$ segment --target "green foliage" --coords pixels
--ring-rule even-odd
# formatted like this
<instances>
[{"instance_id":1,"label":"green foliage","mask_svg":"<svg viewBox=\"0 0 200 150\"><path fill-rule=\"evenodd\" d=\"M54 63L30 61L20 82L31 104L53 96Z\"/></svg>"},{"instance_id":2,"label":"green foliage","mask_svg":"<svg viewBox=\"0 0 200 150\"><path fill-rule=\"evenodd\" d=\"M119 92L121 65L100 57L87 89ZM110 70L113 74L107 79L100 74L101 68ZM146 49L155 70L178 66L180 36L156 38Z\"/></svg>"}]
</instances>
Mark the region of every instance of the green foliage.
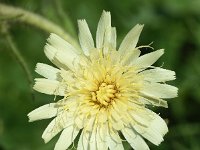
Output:
<instances>
[{"instance_id":1,"label":"green foliage","mask_svg":"<svg viewBox=\"0 0 200 150\"><path fill-rule=\"evenodd\" d=\"M200 138L200 115L199 111L200 101L200 30L200 1L198 0L151 0L129 0L125 1L117 0L97 0L91 1L87 0L83 1L79 0L75 1L53 0L7 0L4 2L10 5L17 6L42 15L64 28L67 32L77 39L77 26L76 19L86 18L94 36L95 35L96 25L103 9L111 11L112 17L112 24L117 27L118 37L118 43L120 43L125 34L137 23L146 24L142 33L139 44L148 44L152 42L155 49L161 48L165 48L165 54L157 64L171 70L175 70L177 74L177 79L173 84L179 88L179 97L169 101L169 109L157 109L156 112L161 114L161 116L169 121L169 133L165 136L165 140L158 148L149 143L151 149L160 149L165 150L172 149L177 150L181 149L186 150L196 150L200 149L199 136ZM10 51L11 48L6 40L4 34L0 34L0 150L47 150L52 149L58 137L55 137L49 144L44 144L40 136L50 120L29 123L26 115L32 110L41 105L53 101L53 97L44 95L39 93L34 93L35 97L34 101L31 96L31 90L26 75L21 67L17 62ZM28 25L9 20L10 33L31 71L33 76L38 76L34 72L34 67L37 62L41 62L51 64L44 55L43 48L49 33L40 30ZM2 28L3 20L0 15L0 32ZM124 142L126 149L131 148Z\"/></svg>"}]
</instances>

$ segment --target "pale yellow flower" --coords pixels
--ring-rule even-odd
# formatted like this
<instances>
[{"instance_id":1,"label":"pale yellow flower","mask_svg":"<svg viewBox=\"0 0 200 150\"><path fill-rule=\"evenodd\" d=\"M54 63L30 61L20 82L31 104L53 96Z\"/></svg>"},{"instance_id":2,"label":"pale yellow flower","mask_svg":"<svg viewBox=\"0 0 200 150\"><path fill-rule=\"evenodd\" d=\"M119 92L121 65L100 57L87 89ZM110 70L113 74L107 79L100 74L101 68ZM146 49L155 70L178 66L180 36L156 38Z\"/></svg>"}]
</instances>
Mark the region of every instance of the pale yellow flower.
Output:
<instances>
[{"instance_id":1,"label":"pale yellow flower","mask_svg":"<svg viewBox=\"0 0 200 150\"><path fill-rule=\"evenodd\" d=\"M39 62L36 67L36 72L44 77L35 79L34 89L42 93L53 95L58 95L63 97L61 100L39 107L28 114L30 121L45 119L55 117L47 127L42 136L45 142L49 142L57 133L62 132L55 146L55 150L64 150L69 147L80 132L77 149L80 150L104 150L108 149L123 150L122 139L121 133L134 150L147 150L149 148L144 139L148 140L157 146L163 141L163 137L168 131L166 123L159 115L148 109L148 105L167 107L167 102L162 99L172 98L177 96L177 88L164 82L175 79L175 72L157 67L152 66L165 51L162 49L140 56L140 48L145 46L136 47L143 25L136 25L126 36L117 49L116 38L117 36L115 27L111 27L111 17L110 12L103 11L102 15L98 24L96 35L96 47L88 26L85 20L78 20L79 34L79 39L81 50L77 50L74 46L65 41L55 34L51 34L45 47L45 54L58 68L53 67Z\"/></svg>"}]
</instances>

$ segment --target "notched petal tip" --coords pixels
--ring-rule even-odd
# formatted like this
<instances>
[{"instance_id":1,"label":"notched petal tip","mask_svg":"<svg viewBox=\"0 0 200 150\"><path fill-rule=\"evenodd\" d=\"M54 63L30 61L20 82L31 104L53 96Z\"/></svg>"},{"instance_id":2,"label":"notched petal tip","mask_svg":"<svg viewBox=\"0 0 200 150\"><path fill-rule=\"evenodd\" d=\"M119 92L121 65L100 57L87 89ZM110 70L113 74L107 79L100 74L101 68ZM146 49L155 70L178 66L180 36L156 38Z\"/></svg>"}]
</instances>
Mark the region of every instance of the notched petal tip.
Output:
<instances>
[{"instance_id":1,"label":"notched petal tip","mask_svg":"<svg viewBox=\"0 0 200 150\"><path fill-rule=\"evenodd\" d=\"M168 108L168 103L166 101L166 106L165 104L164 108Z\"/></svg>"},{"instance_id":2,"label":"notched petal tip","mask_svg":"<svg viewBox=\"0 0 200 150\"><path fill-rule=\"evenodd\" d=\"M110 11L103 10L102 15L109 14L110 15L111 14Z\"/></svg>"},{"instance_id":3,"label":"notched petal tip","mask_svg":"<svg viewBox=\"0 0 200 150\"><path fill-rule=\"evenodd\" d=\"M54 80L58 80L59 78L60 70L47 64L41 63L37 63L35 68L35 72L44 77L48 79Z\"/></svg>"},{"instance_id":4,"label":"notched petal tip","mask_svg":"<svg viewBox=\"0 0 200 150\"><path fill-rule=\"evenodd\" d=\"M176 86L175 88L174 86L175 94L174 98L178 97L178 92L179 90Z\"/></svg>"},{"instance_id":5,"label":"notched petal tip","mask_svg":"<svg viewBox=\"0 0 200 150\"><path fill-rule=\"evenodd\" d=\"M44 47L44 52L48 59L51 61L54 59L56 51L56 49L49 44L47 42L46 45Z\"/></svg>"},{"instance_id":6,"label":"notched petal tip","mask_svg":"<svg viewBox=\"0 0 200 150\"><path fill-rule=\"evenodd\" d=\"M42 138L45 144L49 142L48 140L43 137Z\"/></svg>"},{"instance_id":7,"label":"notched petal tip","mask_svg":"<svg viewBox=\"0 0 200 150\"><path fill-rule=\"evenodd\" d=\"M163 55L164 53L164 49L161 49L157 51L160 51L160 54Z\"/></svg>"},{"instance_id":8,"label":"notched petal tip","mask_svg":"<svg viewBox=\"0 0 200 150\"><path fill-rule=\"evenodd\" d=\"M31 112L27 114L28 120L29 118L28 122L33 122L34 121L31 116L32 114L32 112Z\"/></svg>"},{"instance_id":9,"label":"notched petal tip","mask_svg":"<svg viewBox=\"0 0 200 150\"><path fill-rule=\"evenodd\" d=\"M38 91L37 89L37 85L36 81L37 83L36 79L34 79L35 83L34 82L33 89L37 91Z\"/></svg>"},{"instance_id":10,"label":"notched petal tip","mask_svg":"<svg viewBox=\"0 0 200 150\"><path fill-rule=\"evenodd\" d=\"M139 39L141 33L144 25L140 24L138 24L134 26L127 34L124 38L121 44L120 43L119 52L122 53L123 53L128 51L132 49L135 49Z\"/></svg>"},{"instance_id":11,"label":"notched petal tip","mask_svg":"<svg viewBox=\"0 0 200 150\"><path fill-rule=\"evenodd\" d=\"M141 30L144 28L144 24L137 24L134 26Z\"/></svg>"},{"instance_id":12,"label":"notched petal tip","mask_svg":"<svg viewBox=\"0 0 200 150\"><path fill-rule=\"evenodd\" d=\"M41 65L43 65L43 63L37 63L35 67L35 72L39 73L38 72L38 71Z\"/></svg>"},{"instance_id":13,"label":"notched petal tip","mask_svg":"<svg viewBox=\"0 0 200 150\"><path fill-rule=\"evenodd\" d=\"M81 19L83 20L78 20L78 22L79 36L78 34L79 38L80 45L83 51L86 56L89 56L90 50L93 49L94 49L94 43L93 38L88 25L85 19Z\"/></svg>"},{"instance_id":14,"label":"notched petal tip","mask_svg":"<svg viewBox=\"0 0 200 150\"><path fill-rule=\"evenodd\" d=\"M51 43L51 41L57 38L60 38L60 36L58 36L58 35L54 33L50 33L49 37L47 38L47 42Z\"/></svg>"},{"instance_id":15,"label":"notched petal tip","mask_svg":"<svg viewBox=\"0 0 200 150\"><path fill-rule=\"evenodd\" d=\"M79 19L77 20L78 24L81 23L86 22L86 20L84 19Z\"/></svg>"}]
</instances>

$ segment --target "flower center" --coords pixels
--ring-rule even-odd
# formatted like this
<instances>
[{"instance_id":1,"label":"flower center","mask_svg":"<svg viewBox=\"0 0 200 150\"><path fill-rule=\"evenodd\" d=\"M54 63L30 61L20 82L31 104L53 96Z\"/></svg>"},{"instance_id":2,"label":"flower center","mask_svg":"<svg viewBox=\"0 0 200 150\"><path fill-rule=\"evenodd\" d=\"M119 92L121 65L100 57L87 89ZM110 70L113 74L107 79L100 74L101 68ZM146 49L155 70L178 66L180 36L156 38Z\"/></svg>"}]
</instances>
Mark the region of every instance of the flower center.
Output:
<instances>
[{"instance_id":1,"label":"flower center","mask_svg":"<svg viewBox=\"0 0 200 150\"><path fill-rule=\"evenodd\" d=\"M115 87L116 86L112 84L108 84L104 82L99 86L99 87L97 91L91 93L92 95L92 100L95 101L96 101L105 106L108 106L115 97L116 97L117 91Z\"/></svg>"}]
</instances>

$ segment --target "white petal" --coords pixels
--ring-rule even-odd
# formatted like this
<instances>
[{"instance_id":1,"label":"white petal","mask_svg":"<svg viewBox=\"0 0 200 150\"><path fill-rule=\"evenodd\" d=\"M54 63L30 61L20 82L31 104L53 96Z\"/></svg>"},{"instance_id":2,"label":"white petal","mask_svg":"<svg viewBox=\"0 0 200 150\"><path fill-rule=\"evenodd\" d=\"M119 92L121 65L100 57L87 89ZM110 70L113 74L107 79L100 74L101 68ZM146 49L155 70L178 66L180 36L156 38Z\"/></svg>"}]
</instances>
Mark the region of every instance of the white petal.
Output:
<instances>
[{"instance_id":1,"label":"white petal","mask_svg":"<svg viewBox=\"0 0 200 150\"><path fill-rule=\"evenodd\" d=\"M152 114L154 119L152 119L150 126L148 128L146 127L136 125L132 127L138 132L138 133L151 142L156 145L158 145L163 141L163 137L168 131L167 125L166 124L157 114L153 113Z\"/></svg>"},{"instance_id":2,"label":"white petal","mask_svg":"<svg viewBox=\"0 0 200 150\"><path fill-rule=\"evenodd\" d=\"M45 49L44 51L46 55L49 59L50 60L56 65L60 68L63 68L67 70L69 68L70 70L74 70L75 65L74 62L75 64L77 59L78 61L79 56L74 52L70 50L67 51L66 49L62 50L60 50L57 48L51 45L47 44L46 43Z\"/></svg>"},{"instance_id":3,"label":"white petal","mask_svg":"<svg viewBox=\"0 0 200 150\"><path fill-rule=\"evenodd\" d=\"M170 70L168 70L161 68L158 67L154 69L145 70L139 74L141 75L145 78L143 79L149 81L154 82L163 82L173 80L175 79L175 72Z\"/></svg>"},{"instance_id":4,"label":"white petal","mask_svg":"<svg viewBox=\"0 0 200 150\"><path fill-rule=\"evenodd\" d=\"M48 59L56 65L57 67L66 69L67 71L68 67L64 64L65 63L61 61L63 60L59 60L58 56L55 56L57 52L57 49L52 46L48 44L46 44L44 48L44 52Z\"/></svg>"},{"instance_id":5,"label":"white petal","mask_svg":"<svg viewBox=\"0 0 200 150\"><path fill-rule=\"evenodd\" d=\"M54 150L66 150L71 144L74 140L78 134L80 130L75 127L73 126L74 125L70 126L64 129L61 134L55 146Z\"/></svg>"},{"instance_id":6,"label":"white petal","mask_svg":"<svg viewBox=\"0 0 200 150\"><path fill-rule=\"evenodd\" d=\"M108 27L107 26L105 33L103 44L103 50L104 54L106 54L109 52L107 51L116 50L116 40L117 36L116 38L117 34L116 36L116 31L115 27L110 27L112 26Z\"/></svg>"},{"instance_id":7,"label":"white petal","mask_svg":"<svg viewBox=\"0 0 200 150\"><path fill-rule=\"evenodd\" d=\"M105 125L105 132L107 132L106 136L107 134L106 141L108 146L110 150L115 150L113 149L118 150L124 150L124 149L121 138L120 137L118 134L119 133L115 130L110 131L111 129L110 127L108 130L108 126L106 127Z\"/></svg>"},{"instance_id":8,"label":"white petal","mask_svg":"<svg viewBox=\"0 0 200 150\"><path fill-rule=\"evenodd\" d=\"M136 62L132 63L134 65L138 67L139 68L144 68L149 67L157 61L164 53L164 49L161 49L156 51L143 55L136 60L134 61Z\"/></svg>"},{"instance_id":9,"label":"white petal","mask_svg":"<svg viewBox=\"0 0 200 150\"><path fill-rule=\"evenodd\" d=\"M132 110L134 111L129 111L129 115L130 113L131 119L132 117L134 121L139 124L143 126L149 126L150 122L148 121L152 119L146 111L143 110L145 109L137 109L137 111Z\"/></svg>"},{"instance_id":10,"label":"white petal","mask_svg":"<svg viewBox=\"0 0 200 150\"><path fill-rule=\"evenodd\" d=\"M41 63L37 63L35 71L39 74L45 77L46 78L54 80L57 80L58 78L58 76L60 72L60 70L56 68L46 64Z\"/></svg>"},{"instance_id":11,"label":"white petal","mask_svg":"<svg viewBox=\"0 0 200 150\"><path fill-rule=\"evenodd\" d=\"M135 126L134 129L142 136L148 140L152 143L156 145L158 145L164 140L161 134L160 134L156 131L153 130L149 128L148 129L141 126Z\"/></svg>"},{"instance_id":12,"label":"white petal","mask_svg":"<svg viewBox=\"0 0 200 150\"><path fill-rule=\"evenodd\" d=\"M107 27L105 32L103 44L103 50L104 54L107 54L108 51L111 50L111 33L112 35L111 31L111 27Z\"/></svg>"},{"instance_id":13,"label":"white petal","mask_svg":"<svg viewBox=\"0 0 200 150\"><path fill-rule=\"evenodd\" d=\"M139 100L143 103L147 105L154 105L155 106L168 108L167 100L166 102L165 100L155 97L156 96L151 96L143 93L141 96L144 96L139 99Z\"/></svg>"},{"instance_id":14,"label":"white petal","mask_svg":"<svg viewBox=\"0 0 200 150\"><path fill-rule=\"evenodd\" d=\"M138 58L140 55L141 51L138 49L135 49L127 51L122 57L121 62L121 63L125 65L130 65L128 64L132 65L133 62L137 59L138 59Z\"/></svg>"},{"instance_id":15,"label":"white petal","mask_svg":"<svg viewBox=\"0 0 200 150\"><path fill-rule=\"evenodd\" d=\"M127 51L131 50L135 48L137 43L139 39L139 37L144 25L140 25L138 24L132 28L126 36L122 42L119 48L119 52L121 53L125 53L123 52Z\"/></svg>"},{"instance_id":16,"label":"white petal","mask_svg":"<svg viewBox=\"0 0 200 150\"><path fill-rule=\"evenodd\" d=\"M108 27L109 29L111 26L111 17L110 12L103 11L103 12L99 21L96 34L96 45L97 49L102 49L104 45L103 46L105 35L105 33Z\"/></svg>"},{"instance_id":17,"label":"white petal","mask_svg":"<svg viewBox=\"0 0 200 150\"><path fill-rule=\"evenodd\" d=\"M145 83L142 89L141 88L141 93L145 93L143 94L151 96L153 97L162 98L172 98L177 97L178 88L175 87L167 84L153 83Z\"/></svg>"},{"instance_id":18,"label":"white petal","mask_svg":"<svg viewBox=\"0 0 200 150\"><path fill-rule=\"evenodd\" d=\"M109 148L109 149L114 150L114 149L117 150L124 150L124 148L122 144L122 142L118 141L116 143L116 141L111 138L113 137L108 136L106 140L107 140L107 144ZM118 134L115 135L119 137L117 138L120 138Z\"/></svg>"},{"instance_id":19,"label":"white petal","mask_svg":"<svg viewBox=\"0 0 200 150\"><path fill-rule=\"evenodd\" d=\"M117 130L122 130L120 129L124 128L124 124L121 118L121 113L120 115L119 111L115 110L117 109L112 108L111 107L110 112L112 116L113 117L108 118L111 119L108 121L112 122L112 124L113 128Z\"/></svg>"},{"instance_id":20,"label":"white petal","mask_svg":"<svg viewBox=\"0 0 200 150\"><path fill-rule=\"evenodd\" d=\"M94 114L91 118L86 121L84 121L84 126L85 130L90 131L94 130L93 129L93 128L95 121L96 117ZM88 109L89 111L92 109Z\"/></svg>"},{"instance_id":21,"label":"white petal","mask_svg":"<svg viewBox=\"0 0 200 150\"><path fill-rule=\"evenodd\" d=\"M34 86L33 89L39 92L52 95L57 95L64 96L67 88L66 85L61 84L59 81L52 80L41 78L36 78L35 81L36 81Z\"/></svg>"},{"instance_id":22,"label":"white petal","mask_svg":"<svg viewBox=\"0 0 200 150\"><path fill-rule=\"evenodd\" d=\"M76 49L70 44L57 35L52 33L48 39L47 38L48 43L45 47L45 53L48 58L56 65L61 68L66 68L64 69L70 68L72 71L73 69L75 59L78 59L79 57L78 55L80 54L79 50Z\"/></svg>"},{"instance_id":23,"label":"white petal","mask_svg":"<svg viewBox=\"0 0 200 150\"><path fill-rule=\"evenodd\" d=\"M97 128L96 140L97 142L97 149L100 150L107 150L108 149L108 145L106 143L106 133L105 124L103 124Z\"/></svg>"},{"instance_id":24,"label":"white petal","mask_svg":"<svg viewBox=\"0 0 200 150\"><path fill-rule=\"evenodd\" d=\"M70 52L70 51L77 54L80 54L80 51L78 50L72 45L63 39L59 36L54 33L51 33L49 38L47 40L49 44L61 51L66 51Z\"/></svg>"},{"instance_id":25,"label":"white petal","mask_svg":"<svg viewBox=\"0 0 200 150\"><path fill-rule=\"evenodd\" d=\"M89 144L87 143L89 143L89 139L91 134L91 132L85 131L83 130L79 139L78 144L77 150L87 150L89 148Z\"/></svg>"},{"instance_id":26,"label":"white petal","mask_svg":"<svg viewBox=\"0 0 200 150\"><path fill-rule=\"evenodd\" d=\"M97 150L97 142L96 137L97 131L95 127L92 131L89 143L89 146L91 150Z\"/></svg>"},{"instance_id":27,"label":"white petal","mask_svg":"<svg viewBox=\"0 0 200 150\"><path fill-rule=\"evenodd\" d=\"M46 119L51 118L55 116L56 116L58 110L59 109L55 107L55 103L49 103L51 104L47 104L40 107L34 110L28 114L29 119L29 123L30 122L38 120Z\"/></svg>"},{"instance_id":28,"label":"white petal","mask_svg":"<svg viewBox=\"0 0 200 150\"><path fill-rule=\"evenodd\" d=\"M45 143L49 142L49 141L61 131L65 128L72 125L73 123L74 125L73 120L73 118L67 118L67 114L65 113L61 113L63 114L59 114L59 116L58 116L52 120L45 130L42 135L43 140L44 138Z\"/></svg>"},{"instance_id":29,"label":"white petal","mask_svg":"<svg viewBox=\"0 0 200 150\"><path fill-rule=\"evenodd\" d=\"M125 129L121 130L123 135L124 135L125 138L134 150L149 150L149 147L148 146L141 136L132 129L128 128L123 128Z\"/></svg>"},{"instance_id":30,"label":"white petal","mask_svg":"<svg viewBox=\"0 0 200 150\"><path fill-rule=\"evenodd\" d=\"M154 119L151 123L150 127L148 128L153 128L151 129L156 130L160 133L161 133L162 137L163 136L168 132L168 128L166 123L160 116L153 112L151 113L154 114Z\"/></svg>"},{"instance_id":31,"label":"white petal","mask_svg":"<svg viewBox=\"0 0 200 150\"><path fill-rule=\"evenodd\" d=\"M86 117L82 114L78 115L75 117L75 123L78 128L82 129L84 126L84 117Z\"/></svg>"},{"instance_id":32,"label":"white petal","mask_svg":"<svg viewBox=\"0 0 200 150\"><path fill-rule=\"evenodd\" d=\"M63 81L68 85L70 85L74 84L75 85L77 83L75 77L74 79L74 75L73 72L69 71L70 70L67 71L63 69L61 69L60 72L60 76L61 76Z\"/></svg>"},{"instance_id":33,"label":"white petal","mask_svg":"<svg viewBox=\"0 0 200 150\"><path fill-rule=\"evenodd\" d=\"M85 20L78 20L79 34L79 40L81 45L81 49L82 48L85 55L88 56L90 51L93 49L94 49L94 42L90 31L87 23Z\"/></svg>"},{"instance_id":34,"label":"white petal","mask_svg":"<svg viewBox=\"0 0 200 150\"><path fill-rule=\"evenodd\" d=\"M111 41L111 47L112 49L116 49L117 43L117 36L116 29L117 28L113 27L111 29L111 38L110 43Z\"/></svg>"}]
</instances>

